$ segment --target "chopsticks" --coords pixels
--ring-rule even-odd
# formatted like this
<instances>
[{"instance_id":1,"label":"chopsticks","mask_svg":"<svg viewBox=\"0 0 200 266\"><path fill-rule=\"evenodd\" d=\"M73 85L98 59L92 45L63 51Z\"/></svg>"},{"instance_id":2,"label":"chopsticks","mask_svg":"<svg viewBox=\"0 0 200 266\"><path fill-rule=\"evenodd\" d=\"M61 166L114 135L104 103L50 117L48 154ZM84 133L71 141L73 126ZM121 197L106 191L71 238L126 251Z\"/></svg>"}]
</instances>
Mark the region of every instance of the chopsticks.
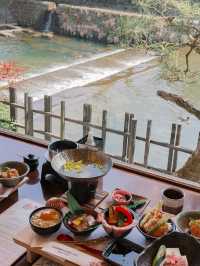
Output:
<instances>
[{"instance_id":1,"label":"chopsticks","mask_svg":"<svg viewBox=\"0 0 200 266\"><path fill-rule=\"evenodd\" d=\"M64 241L58 241L59 243L66 244L72 244L77 245L84 249L86 251L92 254L97 256L101 256L102 255L102 251L99 250L92 247L88 246L88 244L93 244L97 243L101 241L105 241L109 239L108 237L102 237L98 239L97 239L81 241L74 240Z\"/></svg>"},{"instance_id":2,"label":"chopsticks","mask_svg":"<svg viewBox=\"0 0 200 266\"><path fill-rule=\"evenodd\" d=\"M98 239L85 240L79 241L81 240L68 240L64 241L66 240L63 241L57 240L59 243L68 244L84 245L85 244L97 244L98 242L105 241L109 239L106 235L105 237L98 238Z\"/></svg>"}]
</instances>

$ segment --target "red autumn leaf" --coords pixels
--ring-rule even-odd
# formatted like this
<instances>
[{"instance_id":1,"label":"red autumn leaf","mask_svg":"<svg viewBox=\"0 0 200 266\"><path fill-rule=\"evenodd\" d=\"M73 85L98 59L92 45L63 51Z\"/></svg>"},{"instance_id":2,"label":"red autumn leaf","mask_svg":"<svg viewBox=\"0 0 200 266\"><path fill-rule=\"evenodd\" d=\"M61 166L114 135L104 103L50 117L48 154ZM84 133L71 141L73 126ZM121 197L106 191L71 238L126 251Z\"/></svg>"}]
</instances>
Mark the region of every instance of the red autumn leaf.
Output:
<instances>
[{"instance_id":1,"label":"red autumn leaf","mask_svg":"<svg viewBox=\"0 0 200 266\"><path fill-rule=\"evenodd\" d=\"M25 68L19 66L14 62L0 62L0 81L5 80L9 81L13 81L20 77L21 74L25 72Z\"/></svg>"}]
</instances>

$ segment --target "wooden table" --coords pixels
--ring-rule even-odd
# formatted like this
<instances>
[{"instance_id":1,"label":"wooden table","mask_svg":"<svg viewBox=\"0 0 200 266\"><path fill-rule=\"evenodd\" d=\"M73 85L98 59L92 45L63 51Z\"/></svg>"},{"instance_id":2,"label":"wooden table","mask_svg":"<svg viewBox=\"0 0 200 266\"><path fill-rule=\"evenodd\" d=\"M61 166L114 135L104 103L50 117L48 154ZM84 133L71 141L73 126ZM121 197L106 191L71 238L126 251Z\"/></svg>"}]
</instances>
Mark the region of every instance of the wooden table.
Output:
<instances>
[{"instance_id":1,"label":"wooden table","mask_svg":"<svg viewBox=\"0 0 200 266\"><path fill-rule=\"evenodd\" d=\"M40 178L41 167L43 162L45 161L45 153L47 148L43 144L42 146L35 143L29 143L22 141L18 139L11 138L0 134L0 162L11 160L21 160L19 156L27 155L28 153L32 153L40 157L40 165L38 174L32 175L30 178L30 182L19 189L18 194L18 199L23 198L31 198L31 199L39 202L43 202L51 196L60 195L65 191L60 189L59 185L55 186L56 185L49 184L44 187L41 186L39 178ZM142 175L137 174L130 170L130 171L117 168L118 167L113 167L111 171L104 177L103 186L104 190L110 192L117 187L121 187L137 194L143 195L147 197L151 200L150 205L153 206L160 200L161 190L169 186L169 183L161 181ZM185 202L184 209L188 210L190 209L194 210L198 210L200 205L200 197L199 193L188 189L183 189L185 193ZM140 233L135 228L128 237L128 238L142 245L146 245L146 241ZM24 260L22 260L14 265L23 266L29 265ZM11 204L17 199L4 200L6 203L6 207ZM0 206L0 212L4 209Z\"/></svg>"}]
</instances>

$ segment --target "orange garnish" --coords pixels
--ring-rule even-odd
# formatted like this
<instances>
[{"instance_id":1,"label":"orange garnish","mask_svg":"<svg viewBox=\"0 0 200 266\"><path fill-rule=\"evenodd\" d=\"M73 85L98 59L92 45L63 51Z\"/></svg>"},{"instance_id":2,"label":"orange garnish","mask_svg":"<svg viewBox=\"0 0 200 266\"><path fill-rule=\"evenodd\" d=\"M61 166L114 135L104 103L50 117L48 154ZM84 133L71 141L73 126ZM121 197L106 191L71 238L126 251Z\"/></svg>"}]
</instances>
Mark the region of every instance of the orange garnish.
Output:
<instances>
[{"instance_id":1,"label":"orange garnish","mask_svg":"<svg viewBox=\"0 0 200 266\"><path fill-rule=\"evenodd\" d=\"M57 212L55 211L45 211L47 212L42 212L40 215L40 219L47 221L56 220L58 220L59 217Z\"/></svg>"}]
</instances>

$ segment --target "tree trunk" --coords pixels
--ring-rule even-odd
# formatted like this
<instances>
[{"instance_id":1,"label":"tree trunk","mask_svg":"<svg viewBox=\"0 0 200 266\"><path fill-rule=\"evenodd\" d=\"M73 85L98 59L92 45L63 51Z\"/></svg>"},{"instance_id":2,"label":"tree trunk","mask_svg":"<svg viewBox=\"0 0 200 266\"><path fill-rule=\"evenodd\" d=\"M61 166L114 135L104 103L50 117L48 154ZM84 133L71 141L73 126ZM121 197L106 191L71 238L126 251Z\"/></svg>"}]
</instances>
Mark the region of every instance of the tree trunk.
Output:
<instances>
[{"instance_id":1,"label":"tree trunk","mask_svg":"<svg viewBox=\"0 0 200 266\"><path fill-rule=\"evenodd\" d=\"M158 92L157 90L157 95L166 100L174 103L180 107L184 109L191 114L192 114L198 118L199 120L200 118L200 110L196 109L192 104L182 98L181 96L174 94L159 90Z\"/></svg>"},{"instance_id":2,"label":"tree trunk","mask_svg":"<svg viewBox=\"0 0 200 266\"><path fill-rule=\"evenodd\" d=\"M193 153L186 162L184 166L176 172L176 175L180 177L183 177L196 182L200 182L200 151L197 151Z\"/></svg>"}]
</instances>

